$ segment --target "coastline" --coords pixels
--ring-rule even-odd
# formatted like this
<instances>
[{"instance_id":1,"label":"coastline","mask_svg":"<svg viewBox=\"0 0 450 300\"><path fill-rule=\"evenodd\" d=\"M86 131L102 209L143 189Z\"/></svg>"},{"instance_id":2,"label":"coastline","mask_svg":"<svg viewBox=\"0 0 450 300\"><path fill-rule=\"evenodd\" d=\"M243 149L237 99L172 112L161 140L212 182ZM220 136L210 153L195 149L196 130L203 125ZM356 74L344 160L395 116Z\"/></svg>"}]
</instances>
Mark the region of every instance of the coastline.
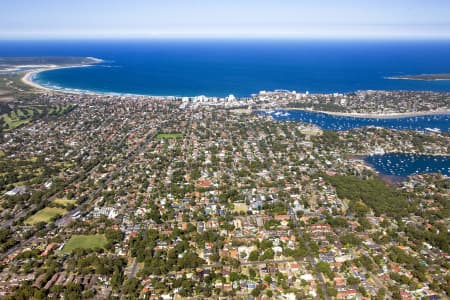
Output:
<instances>
[{"instance_id":1,"label":"coastline","mask_svg":"<svg viewBox=\"0 0 450 300\"><path fill-rule=\"evenodd\" d=\"M409 76L411 77L405 76L406 77L396 76L391 76L389 77L384 77L384 79L393 80L402 80L421 81L450 81L450 78L438 78L440 77L432 78L424 78ZM426 75L425 73L424 75Z\"/></svg>"},{"instance_id":2,"label":"coastline","mask_svg":"<svg viewBox=\"0 0 450 300\"><path fill-rule=\"evenodd\" d=\"M336 112L317 110L310 109L306 108L279 108L285 110L300 110L312 112L321 113L329 115L345 117L362 118L388 119L404 118L421 116L434 115L445 115L450 114L450 110L435 110L415 112L410 112L388 113L356 113Z\"/></svg>"},{"instance_id":3,"label":"coastline","mask_svg":"<svg viewBox=\"0 0 450 300\"><path fill-rule=\"evenodd\" d=\"M43 66L39 68L30 70L24 71L24 76L20 79L23 83L41 92L62 93L66 94L79 95L104 96L134 97L145 97L168 98L178 97L176 96L162 96L150 95L127 93L105 92L97 91L83 90L63 88L53 87L48 87L40 84L33 80L36 75L42 72L53 70L73 68L79 68L95 66L95 64L105 61L100 59L94 58L90 58L94 60L94 63L83 65L79 65L61 66L53 65Z\"/></svg>"},{"instance_id":4,"label":"coastline","mask_svg":"<svg viewBox=\"0 0 450 300\"><path fill-rule=\"evenodd\" d=\"M32 87L33 88L40 90L47 91L45 92L54 91L52 89L45 87L33 81L33 77L37 74L41 72L49 70L58 69L57 67L46 67L48 68L43 68L26 71L24 76L21 79L22 82L27 85Z\"/></svg>"},{"instance_id":5,"label":"coastline","mask_svg":"<svg viewBox=\"0 0 450 300\"><path fill-rule=\"evenodd\" d=\"M396 184L403 181L412 176L419 175L438 173L445 177L450 178L447 174L438 171L429 173L425 172L421 173L412 173L408 175L399 175L389 174L385 173L377 168L378 167L367 159L373 155L366 153L360 153L358 154L354 154L350 155L351 158L360 161L367 168L379 176L379 178L388 183L392 184ZM431 158L435 157L446 158L450 157L450 154L442 153L435 154L425 153L398 152L388 152L381 154L374 154L382 156L387 155L406 155L427 157Z\"/></svg>"},{"instance_id":6,"label":"coastline","mask_svg":"<svg viewBox=\"0 0 450 300\"><path fill-rule=\"evenodd\" d=\"M391 113L344 113L336 112L318 111L312 110L310 111L318 112L330 115L347 117L362 118L367 118L388 119L405 118L412 117L432 115L445 115L450 114L450 110L441 110L427 111L413 112Z\"/></svg>"},{"instance_id":7,"label":"coastline","mask_svg":"<svg viewBox=\"0 0 450 300\"><path fill-rule=\"evenodd\" d=\"M20 79L23 83L33 88L42 92L62 93L79 95L108 96L118 96L141 97L151 97L166 98L183 97L181 96L171 96L169 95L165 96L149 95L126 93L119 93L95 91L71 89L60 88L56 87L48 87L38 83L33 80L36 75L42 72L59 69L76 68L88 67L95 66L95 64L103 62L103 60L91 57L88 57L94 62L87 64L83 64L63 66L55 65L43 65L38 68L24 71L24 76ZM314 110L309 108L292 108L286 107L284 108L278 108L285 110L300 110L326 114L335 116L359 118L391 119L433 115L445 115L450 114L450 110L437 110L429 111L389 113L358 113L336 112L318 110Z\"/></svg>"},{"instance_id":8,"label":"coastline","mask_svg":"<svg viewBox=\"0 0 450 300\"><path fill-rule=\"evenodd\" d=\"M95 65L93 64L88 64L84 65L75 65L65 66L51 65L43 66L39 68L25 71L24 76L20 79L23 83L36 89L47 92L57 92L80 95L81 94L101 94L99 93L94 93L94 92L69 90L54 88L44 86L34 81L33 78L38 74L42 72L53 70L73 68L77 68L90 67ZM99 63L104 61L96 58L94 63Z\"/></svg>"}]
</instances>

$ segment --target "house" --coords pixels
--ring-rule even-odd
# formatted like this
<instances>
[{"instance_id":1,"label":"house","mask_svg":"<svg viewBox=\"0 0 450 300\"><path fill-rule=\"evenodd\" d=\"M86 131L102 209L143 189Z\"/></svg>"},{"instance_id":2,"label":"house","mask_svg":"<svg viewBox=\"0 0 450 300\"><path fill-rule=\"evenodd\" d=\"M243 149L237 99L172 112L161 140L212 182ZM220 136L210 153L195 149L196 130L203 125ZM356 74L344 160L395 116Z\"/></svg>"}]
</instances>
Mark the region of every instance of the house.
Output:
<instances>
[{"instance_id":1,"label":"house","mask_svg":"<svg viewBox=\"0 0 450 300\"><path fill-rule=\"evenodd\" d=\"M27 189L23 186L17 186L19 187L15 187L11 190L5 193L6 196L13 196L25 194Z\"/></svg>"}]
</instances>

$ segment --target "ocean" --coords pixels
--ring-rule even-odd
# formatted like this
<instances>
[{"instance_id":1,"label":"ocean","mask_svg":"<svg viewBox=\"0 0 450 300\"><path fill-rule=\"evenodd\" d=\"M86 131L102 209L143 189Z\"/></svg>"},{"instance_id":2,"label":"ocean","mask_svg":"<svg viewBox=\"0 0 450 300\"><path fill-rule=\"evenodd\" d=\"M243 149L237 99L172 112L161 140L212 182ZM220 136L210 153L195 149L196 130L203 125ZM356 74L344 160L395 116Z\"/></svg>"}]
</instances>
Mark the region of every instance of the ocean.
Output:
<instances>
[{"instance_id":1,"label":"ocean","mask_svg":"<svg viewBox=\"0 0 450 300\"><path fill-rule=\"evenodd\" d=\"M450 73L450 41L340 41L306 40L173 40L67 41L0 41L0 56L93 56L106 61L93 67L62 69L49 71L38 74L35 80L45 86L98 92L155 95L194 96L199 95L216 96L220 97L232 94L239 97L245 97L262 90L284 89L315 93L352 92L359 90L425 90L450 92L450 81L418 81L385 79L389 76L410 75L429 73Z\"/></svg>"}]
</instances>

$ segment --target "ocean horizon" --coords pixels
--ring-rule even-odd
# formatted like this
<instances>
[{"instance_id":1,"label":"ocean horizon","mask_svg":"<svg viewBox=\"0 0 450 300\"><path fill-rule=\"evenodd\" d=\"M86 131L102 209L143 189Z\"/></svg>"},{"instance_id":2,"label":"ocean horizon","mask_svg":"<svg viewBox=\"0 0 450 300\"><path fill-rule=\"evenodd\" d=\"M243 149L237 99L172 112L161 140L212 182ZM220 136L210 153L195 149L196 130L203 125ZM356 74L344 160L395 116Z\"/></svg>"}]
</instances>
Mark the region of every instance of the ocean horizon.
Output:
<instances>
[{"instance_id":1,"label":"ocean horizon","mask_svg":"<svg viewBox=\"0 0 450 300\"><path fill-rule=\"evenodd\" d=\"M46 87L66 90L118 94L129 94L163 96L196 96L201 95L223 97L232 94L238 97L246 97L263 90L273 90L280 89L314 93L348 93L360 90L398 90L450 92L450 81L397 80L387 78L393 76L444 73L450 73L450 61L447 56L450 51L450 41L400 41L362 40L356 41L324 40L144 40L96 41L92 40L80 41L0 41L0 56L86 56L104 59L103 63L83 68L71 68L50 70L39 73L33 78L35 82Z\"/></svg>"}]
</instances>

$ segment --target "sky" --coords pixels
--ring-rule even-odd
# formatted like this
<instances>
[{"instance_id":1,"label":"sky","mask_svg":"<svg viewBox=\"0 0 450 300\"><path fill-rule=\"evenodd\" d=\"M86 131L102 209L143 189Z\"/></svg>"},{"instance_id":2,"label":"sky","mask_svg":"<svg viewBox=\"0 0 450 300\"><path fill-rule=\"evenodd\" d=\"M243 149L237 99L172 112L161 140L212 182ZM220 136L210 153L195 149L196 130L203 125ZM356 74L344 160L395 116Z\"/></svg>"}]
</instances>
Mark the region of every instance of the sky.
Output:
<instances>
[{"instance_id":1,"label":"sky","mask_svg":"<svg viewBox=\"0 0 450 300\"><path fill-rule=\"evenodd\" d=\"M450 0L27 0L26 0L1 0L0 11L0 39L100 38L274 38L339 38L450 39Z\"/></svg>"}]
</instances>

